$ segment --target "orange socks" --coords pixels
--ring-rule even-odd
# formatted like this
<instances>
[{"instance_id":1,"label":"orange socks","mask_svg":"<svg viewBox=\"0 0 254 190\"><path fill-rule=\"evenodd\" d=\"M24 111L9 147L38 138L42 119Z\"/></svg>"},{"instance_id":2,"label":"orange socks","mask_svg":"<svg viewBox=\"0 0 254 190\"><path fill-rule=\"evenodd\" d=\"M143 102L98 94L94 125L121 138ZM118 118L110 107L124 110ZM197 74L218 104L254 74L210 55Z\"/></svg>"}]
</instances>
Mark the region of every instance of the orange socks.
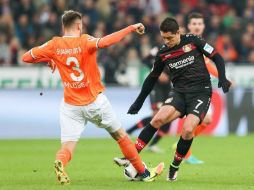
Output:
<instances>
[{"instance_id":1,"label":"orange socks","mask_svg":"<svg viewBox=\"0 0 254 190\"><path fill-rule=\"evenodd\" d=\"M197 126L194 132L194 136L197 136L202 133L204 129L205 129L207 125L206 125L202 123L201 124Z\"/></svg>"},{"instance_id":2,"label":"orange socks","mask_svg":"<svg viewBox=\"0 0 254 190\"><path fill-rule=\"evenodd\" d=\"M71 159L71 153L67 148L63 148L59 150L56 155L56 160L58 160L62 161L64 168Z\"/></svg>"},{"instance_id":3,"label":"orange socks","mask_svg":"<svg viewBox=\"0 0 254 190\"><path fill-rule=\"evenodd\" d=\"M145 171L145 167L144 167L141 159L136 149L134 144L132 142L127 135L126 136L122 138L117 141L119 145L122 152L126 159L128 159L134 167L138 172L140 174L144 173Z\"/></svg>"}]
</instances>

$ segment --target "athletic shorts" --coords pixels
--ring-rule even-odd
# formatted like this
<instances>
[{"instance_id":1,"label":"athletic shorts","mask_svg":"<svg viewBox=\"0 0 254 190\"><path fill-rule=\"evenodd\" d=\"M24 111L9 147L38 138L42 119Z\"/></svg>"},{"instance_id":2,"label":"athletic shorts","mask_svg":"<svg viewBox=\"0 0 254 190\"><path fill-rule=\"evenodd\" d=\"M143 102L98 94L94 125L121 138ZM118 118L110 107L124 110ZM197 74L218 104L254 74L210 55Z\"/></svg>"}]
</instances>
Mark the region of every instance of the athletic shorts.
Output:
<instances>
[{"instance_id":1,"label":"athletic shorts","mask_svg":"<svg viewBox=\"0 0 254 190\"><path fill-rule=\"evenodd\" d=\"M169 95L168 99L164 102L164 105L170 105L172 106L181 113L181 117L185 117L184 116L189 114L193 114L200 118L200 123L203 120L207 112L210 105L210 102L212 93L210 89L209 89L202 91L197 92L187 93L178 92L173 89L172 89L169 94Z\"/></svg>"},{"instance_id":2,"label":"athletic shorts","mask_svg":"<svg viewBox=\"0 0 254 190\"><path fill-rule=\"evenodd\" d=\"M97 98L93 103L83 106L76 106L68 104L62 101L60 109L60 116L61 138L61 142L72 141L78 141L81 135L85 128L86 123L89 121L95 124L97 127L106 129L109 133L113 133L121 128L121 123L117 118L114 112L110 103L105 95L101 93L97 97Z\"/></svg>"}]
</instances>

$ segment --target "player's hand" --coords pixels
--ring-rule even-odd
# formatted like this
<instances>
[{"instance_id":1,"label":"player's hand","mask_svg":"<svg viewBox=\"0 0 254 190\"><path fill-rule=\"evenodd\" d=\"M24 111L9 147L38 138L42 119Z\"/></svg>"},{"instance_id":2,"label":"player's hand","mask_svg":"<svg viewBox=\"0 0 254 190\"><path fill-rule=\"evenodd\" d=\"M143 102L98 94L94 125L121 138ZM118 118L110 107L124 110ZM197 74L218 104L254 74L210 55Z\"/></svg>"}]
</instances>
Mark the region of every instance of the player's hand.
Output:
<instances>
[{"instance_id":1,"label":"player's hand","mask_svg":"<svg viewBox=\"0 0 254 190\"><path fill-rule=\"evenodd\" d=\"M221 80L219 80L218 87L221 88L222 88L223 92L226 93L228 92L230 87L231 87L231 82L229 80L225 79Z\"/></svg>"},{"instance_id":2,"label":"player's hand","mask_svg":"<svg viewBox=\"0 0 254 190\"><path fill-rule=\"evenodd\" d=\"M130 106L130 107L127 113L128 114L137 114L141 108L142 106L142 104L135 102Z\"/></svg>"},{"instance_id":3,"label":"player's hand","mask_svg":"<svg viewBox=\"0 0 254 190\"><path fill-rule=\"evenodd\" d=\"M51 68L52 73L54 73L56 69L56 63L52 60L46 64L48 65L47 66Z\"/></svg>"},{"instance_id":4,"label":"player's hand","mask_svg":"<svg viewBox=\"0 0 254 190\"><path fill-rule=\"evenodd\" d=\"M143 24L142 23L139 23L132 25L135 29L136 33L140 34L141 35L145 33L145 28Z\"/></svg>"}]
</instances>

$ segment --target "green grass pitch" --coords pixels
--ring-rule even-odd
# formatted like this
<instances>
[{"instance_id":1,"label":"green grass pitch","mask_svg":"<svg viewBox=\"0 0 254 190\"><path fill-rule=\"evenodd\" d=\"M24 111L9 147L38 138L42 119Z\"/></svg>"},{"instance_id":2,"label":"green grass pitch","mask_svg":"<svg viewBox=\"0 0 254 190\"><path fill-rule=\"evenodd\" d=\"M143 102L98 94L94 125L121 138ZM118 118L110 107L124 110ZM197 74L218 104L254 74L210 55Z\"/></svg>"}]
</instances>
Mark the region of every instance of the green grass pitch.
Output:
<instances>
[{"instance_id":1,"label":"green grass pitch","mask_svg":"<svg viewBox=\"0 0 254 190\"><path fill-rule=\"evenodd\" d=\"M151 189L156 190L226 190L247 190L254 189L254 135L250 135L246 137L238 137L234 136L224 137L198 137L193 144L193 153L199 158L206 162L202 165L194 165L182 164L179 173L177 181L172 183L165 180L168 170L168 165L172 159L173 153L171 146L178 138L172 137L164 138L158 145L166 150L166 154L155 154L145 151L140 154L147 165L154 165L161 161L165 162L166 166L165 170L161 176L154 182L149 183L139 182L130 182L126 180L123 175L123 169L113 164L112 158L121 155L117 145L112 139L82 139L79 143L73 158L67 170L71 180L71 185L67 186L61 186L57 184L53 170L53 163L55 154L59 146L59 140L0 140L0 190L54 190L61 189L76 190L80 189L85 190L136 190L147 190Z\"/></svg>"}]
</instances>

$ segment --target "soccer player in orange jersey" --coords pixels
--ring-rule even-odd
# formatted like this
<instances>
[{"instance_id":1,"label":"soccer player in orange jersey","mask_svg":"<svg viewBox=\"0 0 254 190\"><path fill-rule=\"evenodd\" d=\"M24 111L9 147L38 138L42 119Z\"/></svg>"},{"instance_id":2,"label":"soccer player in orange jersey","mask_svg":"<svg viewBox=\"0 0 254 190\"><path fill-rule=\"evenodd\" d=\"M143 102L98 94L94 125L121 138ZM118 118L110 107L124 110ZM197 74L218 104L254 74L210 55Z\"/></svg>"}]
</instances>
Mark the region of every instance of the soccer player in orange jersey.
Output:
<instances>
[{"instance_id":1,"label":"soccer player in orange jersey","mask_svg":"<svg viewBox=\"0 0 254 190\"><path fill-rule=\"evenodd\" d=\"M190 33L198 36L202 36L205 29L205 27L204 18L202 14L193 12L195 13L193 13L189 14L188 19L188 29ZM206 127L208 125L212 122L211 109L210 107L202 123L196 127L195 132L194 130L195 136L196 136L200 134ZM218 72L216 68L211 61L211 60L205 57L205 60L206 66L210 74L218 78ZM200 164L204 162L200 160L199 160L192 155L190 150L185 157L186 161L186 163L195 164Z\"/></svg>"},{"instance_id":2,"label":"soccer player in orange jersey","mask_svg":"<svg viewBox=\"0 0 254 190\"><path fill-rule=\"evenodd\" d=\"M71 159L78 140L85 127L85 124L89 121L97 125L98 127L106 129L117 142L123 154L132 164L138 172L142 181L153 181L162 171L164 166L163 162L154 168L148 169L145 168L139 155L135 147L122 127L115 114L107 98L103 93L104 87L101 82L100 75L96 60L96 53L98 48L105 48L111 45L115 44L121 40L127 35L135 31L140 34L144 33L144 26L140 23L129 26L121 30L101 38L95 38L87 34L82 34L82 15L78 12L70 10L63 13L62 20L63 37L55 37L41 46L33 48L22 56L22 60L27 63L50 62L58 68L64 87L64 98L61 104L60 113L61 139L62 146L56 155L55 166L55 171L57 176L57 180L62 184L70 184L69 178L65 171L65 167Z\"/></svg>"}]
</instances>

